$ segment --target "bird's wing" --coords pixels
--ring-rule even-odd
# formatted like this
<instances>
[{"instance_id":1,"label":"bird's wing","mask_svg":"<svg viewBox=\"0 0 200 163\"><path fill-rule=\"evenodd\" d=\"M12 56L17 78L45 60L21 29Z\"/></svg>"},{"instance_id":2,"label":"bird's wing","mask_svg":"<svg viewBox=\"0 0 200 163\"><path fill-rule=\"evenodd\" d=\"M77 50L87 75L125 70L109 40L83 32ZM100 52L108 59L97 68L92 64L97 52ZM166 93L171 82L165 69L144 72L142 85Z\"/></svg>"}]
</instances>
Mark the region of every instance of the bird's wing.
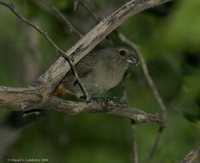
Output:
<instances>
[{"instance_id":1,"label":"bird's wing","mask_svg":"<svg viewBox=\"0 0 200 163\"><path fill-rule=\"evenodd\" d=\"M91 54L87 56L80 61L80 62L76 64L75 68L77 72L80 79L82 78L86 78L93 70L93 66L97 63L93 62L96 61L92 58L95 56ZM72 70L70 70L66 75L67 76L63 79L63 83L64 82L74 81L74 76L72 72Z\"/></svg>"}]
</instances>

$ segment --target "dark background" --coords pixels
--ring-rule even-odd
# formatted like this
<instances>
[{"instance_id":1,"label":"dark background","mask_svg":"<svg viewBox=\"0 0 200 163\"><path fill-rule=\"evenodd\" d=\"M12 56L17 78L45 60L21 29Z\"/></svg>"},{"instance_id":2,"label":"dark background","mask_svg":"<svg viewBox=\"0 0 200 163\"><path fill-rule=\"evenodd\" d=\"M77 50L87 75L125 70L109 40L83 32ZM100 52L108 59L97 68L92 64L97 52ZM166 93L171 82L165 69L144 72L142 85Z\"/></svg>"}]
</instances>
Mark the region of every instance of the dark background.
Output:
<instances>
[{"instance_id":1,"label":"dark background","mask_svg":"<svg viewBox=\"0 0 200 163\"><path fill-rule=\"evenodd\" d=\"M139 45L148 65L150 73L167 107L167 126L161 138L161 143L155 157L154 162L170 163L177 162L183 158L188 152L196 147L199 142L200 95L200 0L183 0L165 4L159 7L137 14L124 23L118 30L126 35L130 39ZM129 119L111 115L97 114L87 114L71 117L67 116L63 113L47 110L32 123L27 122L28 125L21 125L17 125L18 120L10 117L11 113L6 108L2 108L0 112L0 121L2 125L2 129L9 125L15 137L8 139L13 143L2 143L3 139L0 140L1 147L4 153L2 157L5 162L7 158L46 158L51 162L88 163L88 162L101 163L125 163L131 161L132 141L131 124ZM7 8L0 6L0 85L9 86L25 86L29 84L40 75L59 57L54 48L40 35L19 21ZM12 0L11 1L23 15L32 22L37 24L43 29L48 32L53 39L62 49L66 50L74 44L79 38L61 21L39 1ZM142 72L141 66L132 68L132 75L124 81L130 105L145 111L153 113L160 113L160 108L152 92L148 85ZM69 18L72 23L83 33L85 33L95 26L96 22L84 8L79 5L75 12L73 9L73 1L69 0L51 0L50 2ZM144 124L136 127L139 158L142 163L147 159L158 129L156 125ZM105 17L126 2L122 0L99 0L97 1L86 1L94 10L98 14ZM120 85L101 96L122 96L124 86ZM109 35L116 46L123 45L113 33ZM104 40L98 45L96 49L110 46L108 41ZM30 67L33 66L30 70L26 67ZM31 44L35 41L35 45ZM34 78L30 74L34 74Z\"/></svg>"}]
</instances>

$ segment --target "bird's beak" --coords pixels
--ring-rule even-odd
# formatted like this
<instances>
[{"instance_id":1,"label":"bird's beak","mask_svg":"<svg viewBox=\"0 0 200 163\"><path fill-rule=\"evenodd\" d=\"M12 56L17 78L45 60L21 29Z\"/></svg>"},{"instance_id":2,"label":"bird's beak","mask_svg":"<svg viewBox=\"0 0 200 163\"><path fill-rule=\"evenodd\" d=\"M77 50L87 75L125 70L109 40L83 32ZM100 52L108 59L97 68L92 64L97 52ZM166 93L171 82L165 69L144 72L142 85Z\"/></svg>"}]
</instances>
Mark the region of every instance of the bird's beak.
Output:
<instances>
[{"instance_id":1,"label":"bird's beak","mask_svg":"<svg viewBox=\"0 0 200 163\"><path fill-rule=\"evenodd\" d=\"M127 59L127 62L131 64L139 65L139 58L132 55L133 56L129 56Z\"/></svg>"}]
</instances>

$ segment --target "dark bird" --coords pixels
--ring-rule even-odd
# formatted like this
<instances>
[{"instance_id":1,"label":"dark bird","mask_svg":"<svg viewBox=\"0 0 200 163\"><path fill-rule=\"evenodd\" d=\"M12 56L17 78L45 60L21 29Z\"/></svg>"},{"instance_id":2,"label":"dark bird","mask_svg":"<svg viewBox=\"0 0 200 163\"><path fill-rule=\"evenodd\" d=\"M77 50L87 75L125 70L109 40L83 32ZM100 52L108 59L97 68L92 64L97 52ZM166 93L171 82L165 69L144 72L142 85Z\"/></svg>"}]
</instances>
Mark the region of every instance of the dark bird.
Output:
<instances>
[{"instance_id":1,"label":"dark bird","mask_svg":"<svg viewBox=\"0 0 200 163\"><path fill-rule=\"evenodd\" d=\"M76 70L80 78L82 83L86 89L90 96L92 96L100 94L107 91L112 88L116 86L121 82L123 78L125 73L131 64L133 63L137 64L138 62L138 57L134 51L127 48L121 48L109 47L111 48L102 49L96 52L88 54L88 55L75 65ZM70 70L63 79L59 85L56 89L56 95L63 95L67 94L74 95L78 97L84 96L83 95L83 93L80 88L78 84L76 84L72 71Z\"/></svg>"}]
</instances>

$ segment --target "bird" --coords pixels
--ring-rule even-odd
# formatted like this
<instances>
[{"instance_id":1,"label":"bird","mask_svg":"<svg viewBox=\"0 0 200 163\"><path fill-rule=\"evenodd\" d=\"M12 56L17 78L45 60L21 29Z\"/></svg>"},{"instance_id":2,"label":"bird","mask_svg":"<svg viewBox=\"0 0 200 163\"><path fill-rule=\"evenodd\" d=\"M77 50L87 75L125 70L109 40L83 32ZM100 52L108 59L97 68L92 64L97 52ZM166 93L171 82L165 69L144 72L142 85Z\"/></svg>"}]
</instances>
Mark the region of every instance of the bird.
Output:
<instances>
[{"instance_id":1,"label":"bird","mask_svg":"<svg viewBox=\"0 0 200 163\"><path fill-rule=\"evenodd\" d=\"M138 56L135 51L125 47L110 47L102 49L95 52L90 53L87 55L74 66L77 72L81 82L86 89L88 94L91 96L95 96L103 93L118 85L122 80L126 72L132 63L138 65L139 61ZM55 91L55 95L59 96L68 95L73 95L80 98L84 96L83 92L78 84L76 84L75 78L71 69L65 76L57 87Z\"/></svg>"}]
</instances>

